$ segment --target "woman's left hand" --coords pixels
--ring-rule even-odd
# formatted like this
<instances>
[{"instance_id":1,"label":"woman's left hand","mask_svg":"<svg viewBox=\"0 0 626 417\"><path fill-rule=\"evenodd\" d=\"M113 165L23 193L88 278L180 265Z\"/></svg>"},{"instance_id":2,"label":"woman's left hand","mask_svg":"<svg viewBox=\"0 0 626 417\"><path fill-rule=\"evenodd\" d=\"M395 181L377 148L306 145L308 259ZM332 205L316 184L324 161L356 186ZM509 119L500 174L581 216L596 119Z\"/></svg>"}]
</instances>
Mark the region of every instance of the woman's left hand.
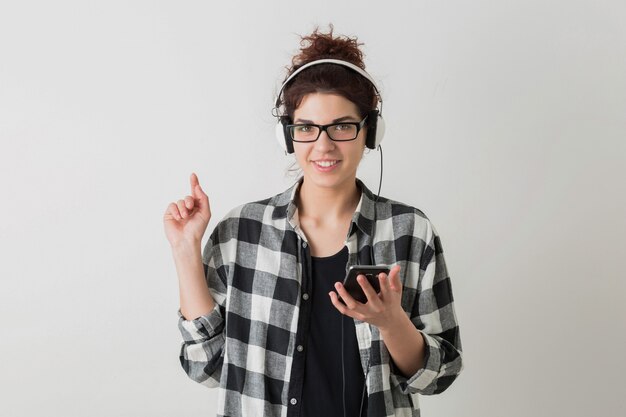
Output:
<instances>
[{"instance_id":1,"label":"woman's left hand","mask_svg":"<svg viewBox=\"0 0 626 417\"><path fill-rule=\"evenodd\" d=\"M392 326L407 316L401 306L401 302L402 286L399 277L400 265L392 267L388 276L384 273L379 274L378 278L380 283L380 294L376 292L364 275L358 275L357 281L363 290L367 298L367 303L362 303L357 301L348 293L340 282L335 282L335 288L337 292L331 291L329 294L332 303L338 311L345 315L376 326L382 330ZM343 303L339 301L337 293L341 296Z\"/></svg>"}]
</instances>

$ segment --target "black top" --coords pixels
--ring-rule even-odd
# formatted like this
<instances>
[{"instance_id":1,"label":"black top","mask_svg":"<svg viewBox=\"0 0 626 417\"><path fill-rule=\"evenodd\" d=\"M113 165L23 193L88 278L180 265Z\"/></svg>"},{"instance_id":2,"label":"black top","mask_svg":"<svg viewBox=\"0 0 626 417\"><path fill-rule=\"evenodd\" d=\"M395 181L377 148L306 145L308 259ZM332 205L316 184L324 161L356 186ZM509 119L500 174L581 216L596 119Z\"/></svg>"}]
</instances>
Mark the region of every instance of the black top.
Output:
<instances>
[{"instance_id":1,"label":"black top","mask_svg":"<svg viewBox=\"0 0 626 417\"><path fill-rule=\"evenodd\" d=\"M304 417L343 417L343 397L341 340L342 334L341 323L343 319L346 416L358 416L364 385L364 374L360 360L354 322L352 318L341 314L333 305L328 294L334 287L335 281L343 281L348 260L348 250L346 246L337 254L327 257L312 257L312 277L311 316L309 334L307 340L303 391L302 396L302 412ZM363 410L362 415L366 415L367 403L367 393L363 401Z\"/></svg>"}]
</instances>

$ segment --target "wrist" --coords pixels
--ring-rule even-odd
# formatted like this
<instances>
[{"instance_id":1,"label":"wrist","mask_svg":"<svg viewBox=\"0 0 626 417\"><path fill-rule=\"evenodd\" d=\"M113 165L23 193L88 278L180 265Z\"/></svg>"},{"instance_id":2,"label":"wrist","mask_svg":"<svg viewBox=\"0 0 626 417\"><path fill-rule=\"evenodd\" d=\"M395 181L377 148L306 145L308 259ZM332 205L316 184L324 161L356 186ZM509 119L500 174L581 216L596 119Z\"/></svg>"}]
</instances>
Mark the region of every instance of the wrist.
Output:
<instances>
[{"instance_id":1,"label":"wrist","mask_svg":"<svg viewBox=\"0 0 626 417\"><path fill-rule=\"evenodd\" d=\"M170 245L172 250L175 254L183 254L191 252L195 252L197 250L201 249L201 239L190 238L192 239L182 239Z\"/></svg>"},{"instance_id":2,"label":"wrist","mask_svg":"<svg viewBox=\"0 0 626 417\"><path fill-rule=\"evenodd\" d=\"M397 312L391 316L383 326L379 326L379 330L382 336L386 334L402 334L402 332L406 332L408 328L413 328L413 324L411 322L409 318L402 308L399 308Z\"/></svg>"}]
</instances>

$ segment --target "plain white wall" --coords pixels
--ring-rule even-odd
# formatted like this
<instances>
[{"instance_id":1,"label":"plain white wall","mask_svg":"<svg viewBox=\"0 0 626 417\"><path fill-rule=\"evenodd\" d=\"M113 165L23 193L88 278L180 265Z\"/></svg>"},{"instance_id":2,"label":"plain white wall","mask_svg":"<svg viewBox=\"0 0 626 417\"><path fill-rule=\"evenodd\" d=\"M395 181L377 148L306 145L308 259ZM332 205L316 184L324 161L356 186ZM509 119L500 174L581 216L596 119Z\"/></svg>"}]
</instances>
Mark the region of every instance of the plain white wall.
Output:
<instances>
[{"instance_id":1,"label":"plain white wall","mask_svg":"<svg viewBox=\"0 0 626 417\"><path fill-rule=\"evenodd\" d=\"M233 206L279 193L294 181L284 174L292 159L283 155L273 139L272 99L301 35L333 21L337 33L356 35L365 45L367 69L381 85L388 131L385 139L383 195L417 206L429 216L440 232L452 281L465 356L465 370L449 390L439 396L422 397L422 416L617 416L625 409L626 293L623 268L626 257L626 143L626 5L621 1L421 1L413 2L273 2L35 1L3 2L0 6L0 180L1 192L0 337L0 416L214 416L216 393L188 379L178 361L180 335L177 328L178 282L161 219L168 203L189 194L189 174L195 170L211 199L213 217L208 230ZM373 189L377 189L379 154L373 151L364 159L359 176Z\"/></svg>"}]
</instances>

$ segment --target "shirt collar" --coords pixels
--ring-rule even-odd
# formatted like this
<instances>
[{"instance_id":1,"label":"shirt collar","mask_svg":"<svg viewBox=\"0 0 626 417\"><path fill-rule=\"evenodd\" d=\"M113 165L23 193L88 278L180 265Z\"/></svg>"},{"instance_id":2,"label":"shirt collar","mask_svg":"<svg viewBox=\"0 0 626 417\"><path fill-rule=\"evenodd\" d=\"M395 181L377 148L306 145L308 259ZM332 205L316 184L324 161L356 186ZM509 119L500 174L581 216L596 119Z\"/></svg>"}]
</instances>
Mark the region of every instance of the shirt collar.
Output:
<instances>
[{"instance_id":1,"label":"shirt collar","mask_svg":"<svg viewBox=\"0 0 626 417\"><path fill-rule=\"evenodd\" d=\"M373 224L375 201L376 197L365 185L360 179L356 178L356 182L361 191L361 196L352 218L352 223L349 231L349 235L353 233L355 226L369 236L371 236ZM297 212L297 208L295 200L299 188L303 181L303 176L288 189L276 196L274 202L275 208L271 218L275 219L286 218L295 229L298 225Z\"/></svg>"}]
</instances>

